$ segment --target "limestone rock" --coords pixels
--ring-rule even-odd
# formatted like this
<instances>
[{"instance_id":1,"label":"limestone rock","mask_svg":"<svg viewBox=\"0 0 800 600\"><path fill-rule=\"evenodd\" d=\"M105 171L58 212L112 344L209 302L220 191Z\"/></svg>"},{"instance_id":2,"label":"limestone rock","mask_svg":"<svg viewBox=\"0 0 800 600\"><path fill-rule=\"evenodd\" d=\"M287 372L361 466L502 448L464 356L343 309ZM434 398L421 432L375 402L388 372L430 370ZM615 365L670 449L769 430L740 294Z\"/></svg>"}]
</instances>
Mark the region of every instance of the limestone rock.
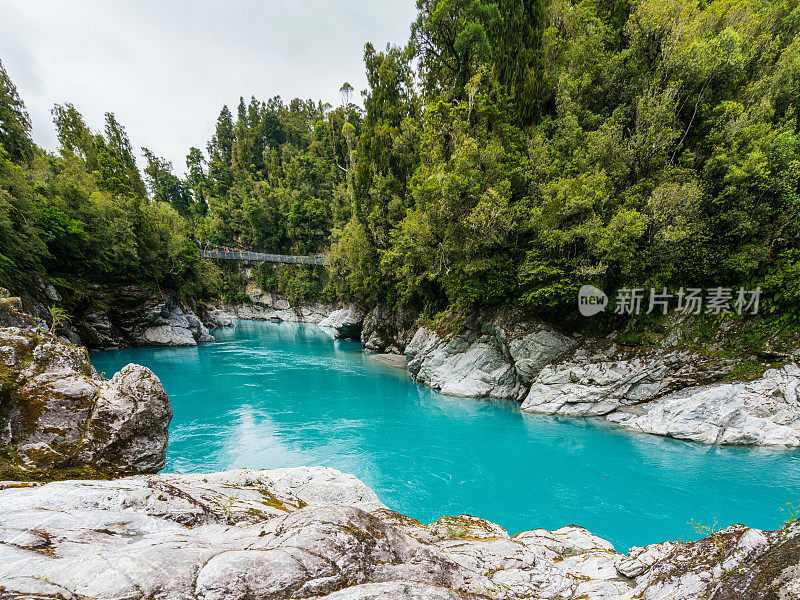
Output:
<instances>
[{"instance_id":1,"label":"limestone rock","mask_svg":"<svg viewBox=\"0 0 800 600\"><path fill-rule=\"evenodd\" d=\"M264 291L254 282L250 281L245 291L250 302L225 304L221 307L224 312L233 317L246 320L266 320L277 321L318 323L327 317L340 306L336 304L325 302L310 302L300 306L292 306L284 294Z\"/></svg>"},{"instance_id":2,"label":"limestone rock","mask_svg":"<svg viewBox=\"0 0 800 600\"><path fill-rule=\"evenodd\" d=\"M529 385L544 367L555 362L576 347L578 343L575 339L562 334L550 326L539 322L527 320L517 312L502 312L495 317L485 329L493 332L501 345L507 346L515 371L522 382Z\"/></svg>"},{"instance_id":3,"label":"limestone rock","mask_svg":"<svg viewBox=\"0 0 800 600\"><path fill-rule=\"evenodd\" d=\"M234 327L235 325L232 316L223 310L212 307L198 301L197 315L201 321L207 328L230 327Z\"/></svg>"},{"instance_id":4,"label":"limestone rock","mask_svg":"<svg viewBox=\"0 0 800 600\"><path fill-rule=\"evenodd\" d=\"M406 348L409 370L415 379L446 394L459 396L521 399L531 379L547 364L560 358L576 345L574 340L541 323L525 321L517 313L501 313L491 318L478 316L467 322L459 333L446 337L427 327L419 328Z\"/></svg>"},{"instance_id":5,"label":"limestone rock","mask_svg":"<svg viewBox=\"0 0 800 600\"><path fill-rule=\"evenodd\" d=\"M629 429L710 444L732 444L800 446L800 402L798 396L800 385L800 369L795 363L778 370L769 370L760 378L751 382L730 382L688 389L664 396L646 404L636 413L618 412L608 416L608 420Z\"/></svg>"},{"instance_id":6,"label":"limestone rock","mask_svg":"<svg viewBox=\"0 0 800 600\"><path fill-rule=\"evenodd\" d=\"M800 446L800 403L798 399L800 369L794 364L768 371L756 381L703 383L726 375L732 368L731 361L705 358L693 352L656 350L646 354L616 358L619 352L611 346L605 354L581 348L562 362L544 367L533 382L521 407L523 411L574 416L604 416L608 421L632 430L711 444L734 444Z\"/></svg>"},{"instance_id":7,"label":"limestone rock","mask_svg":"<svg viewBox=\"0 0 800 600\"><path fill-rule=\"evenodd\" d=\"M172 413L167 395L158 379L149 369L136 365L127 365L109 381L99 376L90 363L85 349L62 341L48 332L6 327L0 331L0 441L5 447L0 456L0 473L17 471L19 475L55 469L73 470L84 467L98 468L111 472L153 472L163 468L167 442L167 429Z\"/></svg>"},{"instance_id":8,"label":"limestone rock","mask_svg":"<svg viewBox=\"0 0 800 600\"><path fill-rule=\"evenodd\" d=\"M568 362L544 368L533 382L521 407L525 411L576 416L592 416L605 415L622 406L629 406L655 399L661 392L667 368L663 361L656 359L649 361L635 359L630 361L608 361L580 363Z\"/></svg>"},{"instance_id":9,"label":"limestone rock","mask_svg":"<svg viewBox=\"0 0 800 600\"><path fill-rule=\"evenodd\" d=\"M416 315L412 310L402 307L391 309L384 305L378 305L368 312L364 319L361 335L361 343L367 351L378 353L390 353L399 354L404 353L407 346L414 334L414 324L416 320Z\"/></svg>"},{"instance_id":10,"label":"limestone rock","mask_svg":"<svg viewBox=\"0 0 800 600\"><path fill-rule=\"evenodd\" d=\"M198 343L216 341L197 316L192 313L185 313L180 306L172 306L166 315L161 311L149 321L157 323L143 330L143 338L145 345L158 346L194 346ZM166 319L166 323L161 323L162 318Z\"/></svg>"},{"instance_id":11,"label":"limestone rock","mask_svg":"<svg viewBox=\"0 0 800 600\"><path fill-rule=\"evenodd\" d=\"M796 523L782 530L766 532L737 525L729 527L699 541L687 543L667 543L632 549L629 556L635 559L622 560L619 567L629 569L638 561L640 565L635 569L636 585L632 597L647 600L675 599L684 600L707 598L714 600L765 600L773 598L797 600L800 596L800 527Z\"/></svg>"},{"instance_id":12,"label":"limestone rock","mask_svg":"<svg viewBox=\"0 0 800 600\"><path fill-rule=\"evenodd\" d=\"M515 371L508 350L497 344L494 336L473 329L449 339L443 338L432 329L423 327L417 330L406 350L409 371L416 380L448 395L470 397L517 398L524 393L524 388Z\"/></svg>"},{"instance_id":13,"label":"limestone rock","mask_svg":"<svg viewBox=\"0 0 800 600\"><path fill-rule=\"evenodd\" d=\"M346 339L360 339L364 321L365 314L356 304L351 304L343 308L335 311L318 323L320 327L329 327L333 329L335 337Z\"/></svg>"},{"instance_id":14,"label":"limestone rock","mask_svg":"<svg viewBox=\"0 0 800 600\"><path fill-rule=\"evenodd\" d=\"M265 471L240 470L209 474L136 476L112 481L65 481L38 486L0 485L0 589L8 596L97 599L153 597L174 599L311 598L330 600L519 600L530 598L569 600L697 599L738 600L797 599L800 556L800 526L794 525L773 533L733 526L698 542L673 542L632 549L628 557L614 552L609 543L574 525L553 531L533 530L510 537L500 526L472 516L447 517L427 526L385 508L370 489L354 477L323 467L303 467Z\"/></svg>"},{"instance_id":15,"label":"limestone rock","mask_svg":"<svg viewBox=\"0 0 800 600\"><path fill-rule=\"evenodd\" d=\"M372 583L353 586L322 597L320 600L461 600L460 596L451 590L419 583L405 582L389 582L385 583Z\"/></svg>"}]
</instances>

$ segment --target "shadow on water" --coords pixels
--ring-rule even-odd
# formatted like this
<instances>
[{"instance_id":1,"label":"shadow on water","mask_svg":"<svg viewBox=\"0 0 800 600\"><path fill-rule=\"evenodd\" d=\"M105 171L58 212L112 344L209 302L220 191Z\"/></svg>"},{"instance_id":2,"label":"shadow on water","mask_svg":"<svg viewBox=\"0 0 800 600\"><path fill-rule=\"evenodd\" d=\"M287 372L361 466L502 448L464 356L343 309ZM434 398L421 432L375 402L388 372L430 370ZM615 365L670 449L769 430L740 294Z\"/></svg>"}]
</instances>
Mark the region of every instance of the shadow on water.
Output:
<instances>
[{"instance_id":1,"label":"shadow on water","mask_svg":"<svg viewBox=\"0 0 800 600\"><path fill-rule=\"evenodd\" d=\"M334 340L316 325L241 321L236 329L214 330L219 342L192 348L133 349L91 354L95 368L110 375L128 362L142 363L155 371L169 392L175 415L171 425L167 470L181 472L202 472L240 467L265 468L305 465L326 465L360 476L392 508L427 523L446 514L472 513L504 525L511 533L538 527L551 529L575 522L612 541L618 549L694 535L688 520L726 525L738 522L761 528L776 528L784 517L781 508L800 499L800 454L796 451L708 446L620 430L603 421L523 414L516 403L445 397L411 381L406 372L366 358L355 341Z\"/></svg>"}]
</instances>

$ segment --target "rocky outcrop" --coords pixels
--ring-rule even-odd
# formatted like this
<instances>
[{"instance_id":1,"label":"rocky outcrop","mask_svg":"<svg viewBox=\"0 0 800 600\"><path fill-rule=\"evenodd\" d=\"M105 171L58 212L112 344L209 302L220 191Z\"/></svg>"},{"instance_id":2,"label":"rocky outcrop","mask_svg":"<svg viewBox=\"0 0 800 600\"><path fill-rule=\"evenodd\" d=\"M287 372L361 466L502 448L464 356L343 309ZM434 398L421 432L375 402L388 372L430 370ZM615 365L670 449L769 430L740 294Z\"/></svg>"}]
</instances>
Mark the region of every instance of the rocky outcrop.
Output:
<instances>
[{"instance_id":1,"label":"rocky outcrop","mask_svg":"<svg viewBox=\"0 0 800 600\"><path fill-rule=\"evenodd\" d=\"M629 429L710 444L728 444L800 446L800 368L793 364L780 369L769 370L759 379L749 382L732 382L692 388L666 395L628 411L619 410L607 416L608 420Z\"/></svg>"},{"instance_id":2,"label":"rocky outcrop","mask_svg":"<svg viewBox=\"0 0 800 600\"><path fill-rule=\"evenodd\" d=\"M370 489L353 477L321 466L263 471L240 470L213 474L136 476L113 481L69 481L37 486L21 484L0 489L0 589L10 597L106 599L115 598L194 598L226 600L245 598L344 600L520 600L524 598L571 600L696 599L755 600L800 598L797 574L800 558L800 528L794 525L772 533L735 526L697 542L660 544L634 549L627 555L617 554L609 543L574 525L551 531L537 529L510 537L502 527L472 516L446 517L428 526L385 508Z\"/></svg>"},{"instance_id":3,"label":"rocky outcrop","mask_svg":"<svg viewBox=\"0 0 800 600\"><path fill-rule=\"evenodd\" d=\"M148 346L192 346L202 342L211 342L216 340L197 316L190 312L184 312L180 306L169 307L167 303L157 314L148 315L148 320L138 325L141 329L141 340Z\"/></svg>"},{"instance_id":4,"label":"rocky outcrop","mask_svg":"<svg viewBox=\"0 0 800 600\"><path fill-rule=\"evenodd\" d=\"M249 320L264 320L296 322L318 323L327 317L340 306L340 304L323 302L311 302L298 306L292 306L284 294L264 291L255 283L251 281L247 283L246 292L249 302L239 303L225 303L221 306L222 310L235 318Z\"/></svg>"},{"instance_id":5,"label":"rocky outcrop","mask_svg":"<svg viewBox=\"0 0 800 600\"><path fill-rule=\"evenodd\" d=\"M428 327L419 328L406 348L409 371L416 380L446 394L459 396L521 399L527 390L527 384L543 367L571 350L576 345L576 341L543 324L526 322L503 313L490 320L476 319L466 325L460 333L450 336L442 335Z\"/></svg>"},{"instance_id":6,"label":"rocky outcrop","mask_svg":"<svg viewBox=\"0 0 800 600\"><path fill-rule=\"evenodd\" d=\"M7 289L0 287L0 328L7 327L18 327L22 328L35 327L41 325L35 318L23 312L22 303L20 297L11 297Z\"/></svg>"},{"instance_id":7,"label":"rocky outcrop","mask_svg":"<svg viewBox=\"0 0 800 600\"><path fill-rule=\"evenodd\" d=\"M508 349L499 343L493 334L474 329L448 339L429 328L423 326L416 333L406 349L407 367L414 379L447 395L471 397L509 398L518 399L526 390L514 370Z\"/></svg>"},{"instance_id":8,"label":"rocky outcrop","mask_svg":"<svg viewBox=\"0 0 800 600\"><path fill-rule=\"evenodd\" d=\"M95 300L85 304L73 299L72 320L65 329L70 340L93 349L105 349L121 347L154 346L193 346L198 343L214 341L207 328L188 307L179 305L171 294L134 285L111 290L97 285L86 291L87 297L94 296Z\"/></svg>"},{"instance_id":9,"label":"rocky outcrop","mask_svg":"<svg viewBox=\"0 0 800 600\"><path fill-rule=\"evenodd\" d=\"M378 305L368 312L363 321L363 326L360 337L365 350L376 353L404 354L406 347L415 333L416 312L406 307L401 307L393 309L383 305Z\"/></svg>"},{"instance_id":10,"label":"rocky outcrop","mask_svg":"<svg viewBox=\"0 0 800 600\"><path fill-rule=\"evenodd\" d=\"M351 304L333 312L327 317L318 323L320 327L328 327L332 329L335 337L343 339L360 339L365 317L365 312L355 304Z\"/></svg>"},{"instance_id":11,"label":"rocky outcrop","mask_svg":"<svg viewBox=\"0 0 800 600\"><path fill-rule=\"evenodd\" d=\"M795 522L778 531L763 531L735 525L715 533L699 541L688 543L668 542L632 549L627 556L618 563L617 570L622 574L635 579L636 585L630 597L635 599L652 600L668 599L673 600L795 600L800 598L800 523Z\"/></svg>"},{"instance_id":12,"label":"rocky outcrop","mask_svg":"<svg viewBox=\"0 0 800 600\"><path fill-rule=\"evenodd\" d=\"M0 333L0 477L30 478L56 470L79 473L82 469L107 474L120 473L155 472L163 468L172 411L166 392L157 377L146 367L129 364L107 381L90 364L86 349L63 341L43 330L12 328L1 328Z\"/></svg>"},{"instance_id":13,"label":"rocky outcrop","mask_svg":"<svg viewBox=\"0 0 800 600\"><path fill-rule=\"evenodd\" d=\"M543 368L532 383L521 409L536 412L577 416L594 416L605 415L620 408L635 405L652 400L673 391L721 378L731 373L735 365L734 361L683 350L653 349L638 351L620 348L615 344L586 340L572 355L561 361Z\"/></svg>"},{"instance_id":14,"label":"rocky outcrop","mask_svg":"<svg viewBox=\"0 0 800 600\"><path fill-rule=\"evenodd\" d=\"M197 302L197 316L205 327L211 328L235 327L233 316L223 310L212 307L202 302Z\"/></svg>"},{"instance_id":15,"label":"rocky outcrop","mask_svg":"<svg viewBox=\"0 0 800 600\"><path fill-rule=\"evenodd\" d=\"M753 382L719 381L731 375L737 362L694 351L657 348L636 351L623 350L612 344L588 342L564 360L542 369L532 383L521 406L522 411L573 416L602 416L611 422L633 430L712 444L734 444L800 446L800 403L797 398L797 388L800 383L800 372L794 364L779 370L770 370Z\"/></svg>"}]
</instances>

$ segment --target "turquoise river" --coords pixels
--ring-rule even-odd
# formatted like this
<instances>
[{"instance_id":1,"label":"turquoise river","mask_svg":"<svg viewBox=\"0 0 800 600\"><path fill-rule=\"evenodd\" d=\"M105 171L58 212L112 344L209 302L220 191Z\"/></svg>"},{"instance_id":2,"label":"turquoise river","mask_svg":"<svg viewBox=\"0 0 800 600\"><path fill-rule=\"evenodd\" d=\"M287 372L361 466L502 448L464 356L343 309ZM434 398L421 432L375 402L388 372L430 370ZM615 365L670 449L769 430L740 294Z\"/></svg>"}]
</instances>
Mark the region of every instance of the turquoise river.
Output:
<instances>
[{"instance_id":1,"label":"turquoise river","mask_svg":"<svg viewBox=\"0 0 800 600\"><path fill-rule=\"evenodd\" d=\"M363 354L357 342L334 340L316 325L240 321L235 329L214 330L219 342L190 348L145 348L91 353L93 365L108 377L129 361L151 367L166 387L174 410L166 470L173 472L207 472L241 467L262 468L320 464L354 474L374 489L388 507L427 523L446 515L469 513L497 522L512 533L540 527L551 529L576 523L613 542L618 550L663 540L698 537L689 521L724 526L739 522L755 527L775 529L788 517L790 503L800 507L800 451L708 446L619 430L598 420L522 414L515 403L445 397L413 382L406 372L378 363Z\"/></svg>"}]
</instances>

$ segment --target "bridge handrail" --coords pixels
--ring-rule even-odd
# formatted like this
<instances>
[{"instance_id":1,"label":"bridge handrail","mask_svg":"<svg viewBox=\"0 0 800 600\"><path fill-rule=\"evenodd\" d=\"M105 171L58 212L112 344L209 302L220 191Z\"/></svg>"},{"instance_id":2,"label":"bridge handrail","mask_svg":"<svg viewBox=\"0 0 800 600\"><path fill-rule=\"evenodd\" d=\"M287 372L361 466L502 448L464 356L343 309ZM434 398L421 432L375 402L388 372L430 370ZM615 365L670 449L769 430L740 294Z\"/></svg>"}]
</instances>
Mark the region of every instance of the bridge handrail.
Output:
<instances>
[{"instance_id":1,"label":"bridge handrail","mask_svg":"<svg viewBox=\"0 0 800 600\"><path fill-rule=\"evenodd\" d=\"M329 264L328 258L323 255L298 256L273 254L239 250L225 250L219 249L203 248L201 251L201 257L206 258L226 260L235 260L251 262L269 262L289 264L303 264L320 265L324 266Z\"/></svg>"}]
</instances>

